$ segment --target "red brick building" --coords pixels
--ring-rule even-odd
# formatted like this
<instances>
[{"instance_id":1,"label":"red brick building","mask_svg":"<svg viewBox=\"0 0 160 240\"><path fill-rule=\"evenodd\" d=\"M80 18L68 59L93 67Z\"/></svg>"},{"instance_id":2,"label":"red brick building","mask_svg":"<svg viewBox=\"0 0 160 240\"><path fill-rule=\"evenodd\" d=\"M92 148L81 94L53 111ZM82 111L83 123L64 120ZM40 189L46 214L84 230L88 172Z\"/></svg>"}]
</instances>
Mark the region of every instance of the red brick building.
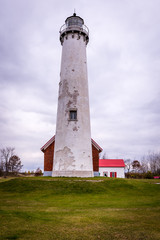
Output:
<instances>
[{"instance_id":1,"label":"red brick building","mask_svg":"<svg viewBox=\"0 0 160 240\"><path fill-rule=\"evenodd\" d=\"M44 176L52 176L53 163L54 159L54 152L55 136L53 136L41 149L41 150L44 154ZM92 154L93 166L94 176L99 176L99 153L102 152L103 149L92 139L91 138L92 148Z\"/></svg>"}]
</instances>

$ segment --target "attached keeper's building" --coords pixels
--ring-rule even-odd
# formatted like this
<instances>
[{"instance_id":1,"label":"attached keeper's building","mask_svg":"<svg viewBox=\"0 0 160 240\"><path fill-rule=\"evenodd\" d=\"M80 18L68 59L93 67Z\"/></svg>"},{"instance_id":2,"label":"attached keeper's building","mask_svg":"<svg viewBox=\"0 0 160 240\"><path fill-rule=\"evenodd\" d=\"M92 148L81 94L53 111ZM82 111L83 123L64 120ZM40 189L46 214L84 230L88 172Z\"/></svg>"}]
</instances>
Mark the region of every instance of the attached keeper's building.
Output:
<instances>
[{"instance_id":1,"label":"attached keeper's building","mask_svg":"<svg viewBox=\"0 0 160 240\"><path fill-rule=\"evenodd\" d=\"M44 176L52 176L53 167L54 157L54 152L55 140L55 136L53 136L41 149L41 150L44 154ZM103 149L92 139L91 138L92 152L92 156L93 168L94 176L99 176L99 153L102 152Z\"/></svg>"}]
</instances>

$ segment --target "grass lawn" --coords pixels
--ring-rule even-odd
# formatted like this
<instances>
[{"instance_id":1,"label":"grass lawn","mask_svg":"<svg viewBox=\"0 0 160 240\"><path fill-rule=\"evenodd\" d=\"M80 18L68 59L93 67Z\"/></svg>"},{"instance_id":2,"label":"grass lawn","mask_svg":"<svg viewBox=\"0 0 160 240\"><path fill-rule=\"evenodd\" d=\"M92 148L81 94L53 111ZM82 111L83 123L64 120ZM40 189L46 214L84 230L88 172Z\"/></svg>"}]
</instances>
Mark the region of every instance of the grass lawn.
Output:
<instances>
[{"instance_id":1,"label":"grass lawn","mask_svg":"<svg viewBox=\"0 0 160 240\"><path fill-rule=\"evenodd\" d=\"M98 178L89 178L85 179L77 178L61 178L39 177L27 177L23 178L0 179L0 239L6 239L53 240L94 240L98 239L111 240L117 239L136 240L160 240L160 184L160 180L138 180L124 179Z\"/></svg>"}]
</instances>

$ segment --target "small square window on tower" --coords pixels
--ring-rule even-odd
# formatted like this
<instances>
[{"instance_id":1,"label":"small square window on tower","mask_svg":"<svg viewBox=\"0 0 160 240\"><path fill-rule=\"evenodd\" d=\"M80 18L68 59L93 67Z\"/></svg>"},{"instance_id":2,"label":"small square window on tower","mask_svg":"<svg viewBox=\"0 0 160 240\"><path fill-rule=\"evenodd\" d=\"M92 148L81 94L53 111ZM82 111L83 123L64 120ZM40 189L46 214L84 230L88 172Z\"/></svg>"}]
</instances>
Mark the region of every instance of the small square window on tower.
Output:
<instances>
[{"instance_id":1,"label":"small square window on tower","mask_svg":"<svg viewBox=\"0 0 160 240\"><path fill-rule=\"evenodd\" d=\"M75 108L74 110L70 110L69 113L69 120L77 120L77 110Z\"/></svg>"}]
</instances>

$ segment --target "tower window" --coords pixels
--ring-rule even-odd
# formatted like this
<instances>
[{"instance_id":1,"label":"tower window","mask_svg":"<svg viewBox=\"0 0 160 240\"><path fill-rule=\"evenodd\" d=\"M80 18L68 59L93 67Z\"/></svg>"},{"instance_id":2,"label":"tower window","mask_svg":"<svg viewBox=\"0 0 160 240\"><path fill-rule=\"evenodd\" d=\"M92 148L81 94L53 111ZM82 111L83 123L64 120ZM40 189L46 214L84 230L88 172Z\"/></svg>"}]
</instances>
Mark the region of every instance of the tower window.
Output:
<instances>
[{"instance_id":1,"label":"tower window","mask_svg":"<svg viewBox=\"0 0 160 240\"><path fill-rule=\"evenodd\" d=\"M77 110L70 110L69 115L69 120L77 120Z\"/></svg>"}]
</instances>

